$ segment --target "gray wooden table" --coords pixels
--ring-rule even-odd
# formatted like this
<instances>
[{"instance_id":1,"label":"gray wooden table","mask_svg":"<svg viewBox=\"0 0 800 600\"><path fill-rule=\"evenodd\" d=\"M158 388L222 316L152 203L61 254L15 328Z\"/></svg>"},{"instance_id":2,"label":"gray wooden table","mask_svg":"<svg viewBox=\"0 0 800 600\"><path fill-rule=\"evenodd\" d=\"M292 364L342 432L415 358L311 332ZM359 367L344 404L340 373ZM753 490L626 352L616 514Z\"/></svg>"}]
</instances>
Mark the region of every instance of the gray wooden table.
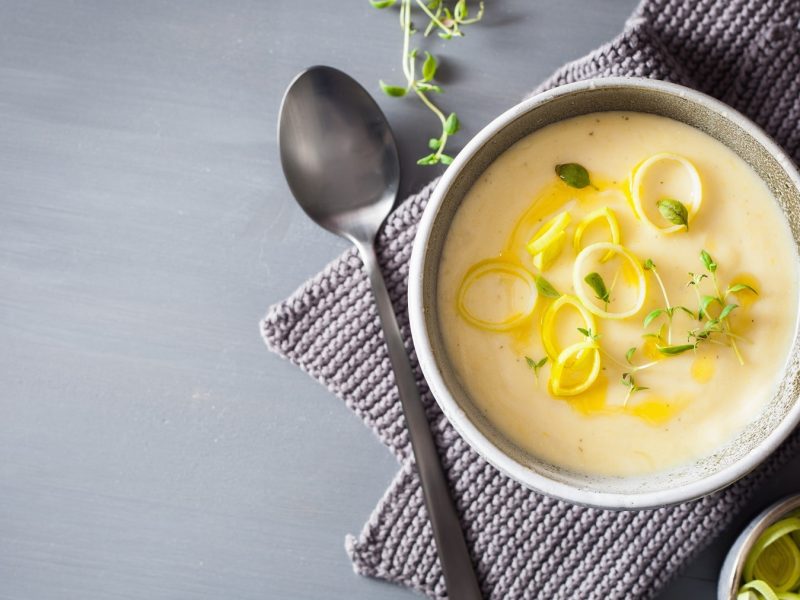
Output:
<instances>
[{"instance_id":1,"label":"gray wooden table","mask_svg":"<svg viewBox=\"0 0 800 600\"><path fill-rule=\"evenodd\" d=\"M393 15L370 9L366 0L285 2L266 0L121 1L3 0L0 31L0 600L122 599L409 598L409 591L353 576L343 548L343 535L357 532L397 468L392 457L335 398L290 365L265 352L256 325L268 304L285 296L343 249L345 244L313 226L291 202L278 165L274 128L282 90L297 70L322 62L345 69L375 91L377 79L399 77L400 33ZM448 89L443 105L460 113L467 138L562 63L614 36L636 0L489 0L485 23L441 50ZM437 172L412 165L434 123L416 103L378 97L399 136L404 158L404 190L413 190ZM731 530L677 580L663 598L713 598L713 581ZM751 511L796 485L797 461L760 494Z\"/></svg>"}]
</instances>

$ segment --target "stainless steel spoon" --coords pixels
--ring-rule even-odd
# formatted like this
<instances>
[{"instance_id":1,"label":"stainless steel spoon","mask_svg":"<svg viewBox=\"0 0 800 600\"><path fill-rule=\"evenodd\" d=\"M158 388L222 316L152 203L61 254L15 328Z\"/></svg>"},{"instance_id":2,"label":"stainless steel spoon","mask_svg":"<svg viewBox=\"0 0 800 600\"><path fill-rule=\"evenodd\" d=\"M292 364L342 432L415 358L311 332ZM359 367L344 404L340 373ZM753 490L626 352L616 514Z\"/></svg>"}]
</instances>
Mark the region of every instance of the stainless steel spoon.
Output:
<instances>
[{"instance_id":1,"label":"stainless steel spoon","mask_svg":"<svg viewBox=\"0 0 800 600\"><path fill-rule=\"evenodd\" d=\"M381 110L364 88L346 74L330 67L318 66L304 71L289 85L281 105L278 134L282 167L295 198L306 213L320 226L351 241L357 247L370 278L405 416L449 596L455 600L480 600L481 593L444 475L385 284L379 268L374 246L376 234L393 206L399 186L399 162L394 136Z\"/></svg>"}]
</instances>

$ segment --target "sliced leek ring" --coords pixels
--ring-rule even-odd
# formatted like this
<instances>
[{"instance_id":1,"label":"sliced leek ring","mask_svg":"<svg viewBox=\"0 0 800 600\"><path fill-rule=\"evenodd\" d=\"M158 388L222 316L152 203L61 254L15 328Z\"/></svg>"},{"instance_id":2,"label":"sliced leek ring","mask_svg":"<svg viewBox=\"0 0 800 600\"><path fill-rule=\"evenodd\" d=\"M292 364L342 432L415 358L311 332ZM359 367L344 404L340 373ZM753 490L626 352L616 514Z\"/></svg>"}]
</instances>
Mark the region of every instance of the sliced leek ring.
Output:
<instances>
[{"instance_id":1,"label":"sliced leek ring","mask_svg":"<svg viewBox=\"0 0 800 600\"><path fill-rule=\"evenodd\" d=\"M550 245L554 243L559 236L571 222L571 215L567 211L560 213L542 226L538 230L527 244L527 249L530 254L535 256L546 249Z\"/></svg>"},{"instance_id":2,"label":"sliced leek ring","mask_svg":"<svg viewBox=\"0 0 800 600\"><path fill-rule=\"evenodd\" d=\"M573 246L576 253L580 253L582 237L585 231L590 225L596 221L603 219L607 222L611 235L611 242L615 244L620 244L621 238L619 224L615 214L610 208L604 207L588 214L577 224L573 240ZM609 250L599 262L604 263L613 257L614 253Z\"/></svg>"},{"instance_id":3,"label":"sliced leek ring","mask_svg":"<svg viewBox=\"0 0 800 600\"><path fill-rule=\"evenodd\" d=\"M472 266L465 276L458 291L457 302L458 311L465 320L476 327L491 331L506 331L514 328L525 322L532 314L536 306L538 294L534 278L530 272L520 266L503 260L489 259L480 262ZM482 277L492 273L511 275L518 278L526 283L530 291L530 299L528 304L522 312L515 313L500 321L488 321L473 314L466 305L466 296L471 286Z\"/></svg>"},{"instance_id":4,"label":"sliced leek ring","mask_svg":"<svg viewBox=\"0 0 800 600\"><path fill-rule=\"evenodd\" d=\"M606 242L599 242L588 246L581 251L576 258L573 269L573 284L576 294L588 311L601 318L616 319L624 319L634 316L642 309L647 293L647 287L645 275L640 260L622 245ZM583 268L593 254L600 252L618 254L624 258L631 266L636 276L637 282L637 297L632 307L622 312L611 312L597 306L587 294L585 284L583 280L584 272Z\"/></svg>"},{"instance_id":5,"label":"sliced leek ring","mask_svg":"<svg viewBox=\"0 0 800 600\"><path fill-rule=\"evenodd\" d=\"M601 364L600 352L596 342L587 340L569 346L562 350L553 364L548 385L550 393L556 396L575 396L587 390L596 380L600 372ZM562 380L569 361L579 360L586 351L593 352L592 365L585 380L574 386L562 386Z\"/></svg>"},{"instance_id":6,"label":"sliced leek ring","mask_svg":"<svg viewBox=\"0 0 800 600\"><path fill-rule=\"evenodd\" d=\"M578 299L573 296L567 295L562 295L549 305L544 314L542 320L541 331L543 345L546 353L551 360L555 362L561 353L562 349L557 348L556 343L555 325L557 316L560 310L568 305L574 307L579 313L584 322L584 328L597 334L597 329L593 315L587 311L583 304Z\"/></svg>"},{"instance_id":7,"label":"sliced leek ring","mask_svg":"<svg viewBox=\"0 0 800 600\"><path fill-rule=\"evenodd\" d=\"M765 581L757 580L752 580L745 584L740 588L737 596L737 600L749 600L752 598L755 600L780 600L778 596Z\"/></svg>"},{"instance_id":8,"label":"sliced leek ring","mask_svg":"<svg viewBox=\"0 0 800 600\"><path fill-rule=\"evenodd\" d=\"M673 161L679 163L687 172L691 181L691 194L687 201L680 199L687 209L689 223L699 210L702 202L702 183L696 167L687 159L677 154L665 152L653 155L637 166L632 172L630 188L632 202L638 217L649 226L659 232L668 234L677 232L685 229L684 225L673 225L662 227L650 220L643 207L642 194L642 189L647 171L661 161Z\"/></svg>"},{"instance_id":9,"label":"sliced leek ring","mask_svg":"<svg viewBox=\"0 0 800 600\"><path fill-rule=\"evenodd\" d=\"M746 560L743 571L743 580L764 579L777 592L785 592L796 586L800 581L800 554L796 545L789 534L800 530L800 517L791 517L783 519L768 527L755 543ZM761 558L780 559L782 566L775 568L768 567L766 561L762 564ZM776 551L782 554L765 554L768 548L780 542L783 550L779 547ZM794 552L784 544L788 543L794 547Z\"/></svg>"},{"instance_id":10,"label":"sliced leek ring","mask_svg":"<svg viewBox=\"0 0 800 600\"><path fill-rule=\"evenodd\" d=\"M765 581L777 592L783 592L788 591L795 587L800 580L800 551L791 536L783 535L772 543L764 548L755 563L753 570L753 574L756 579Z\"/></svg>"}]
</instances>

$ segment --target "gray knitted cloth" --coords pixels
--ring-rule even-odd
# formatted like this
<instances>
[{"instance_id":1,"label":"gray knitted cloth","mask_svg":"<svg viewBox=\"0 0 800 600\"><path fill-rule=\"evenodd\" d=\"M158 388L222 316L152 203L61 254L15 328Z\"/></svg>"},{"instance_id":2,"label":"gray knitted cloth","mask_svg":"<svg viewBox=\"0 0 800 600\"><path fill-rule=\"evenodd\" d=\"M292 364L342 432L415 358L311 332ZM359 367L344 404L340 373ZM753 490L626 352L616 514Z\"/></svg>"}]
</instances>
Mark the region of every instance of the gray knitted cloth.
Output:
<instances>
[{"instance_id":1,"label":"gray knitted cloth","mask_svg":"<svg viewBox=\"0 0 800 600\"><path fill-rule=\"evenodd\" d=\"M757 484L800 449L800 433L796 433L758 470L727 489L697 501L659 510L612 512L575 506L528 491L487 464L459 437L438 410L419 371L409 335L406 302L408 261L417 224L434 183L403 202L389 219L379 240L381 263L412 361L486 598L497 599L540 598L650 598L740 510ZM369 285L355 252L349 250L284 302L271 307L261 326L268 347L301 367L345 402L395 454L403 466L359 536L347 538L346 545L357 573L401 583L436 599L447 596L410 451L408 438ZM797 162L800 155L800 0L644 0L619 37L587 56L562 68L536 91L589 77L619 75L643 76L682 83L712 95L750 116L782 145Z\"/></svg>"}]
</instances>

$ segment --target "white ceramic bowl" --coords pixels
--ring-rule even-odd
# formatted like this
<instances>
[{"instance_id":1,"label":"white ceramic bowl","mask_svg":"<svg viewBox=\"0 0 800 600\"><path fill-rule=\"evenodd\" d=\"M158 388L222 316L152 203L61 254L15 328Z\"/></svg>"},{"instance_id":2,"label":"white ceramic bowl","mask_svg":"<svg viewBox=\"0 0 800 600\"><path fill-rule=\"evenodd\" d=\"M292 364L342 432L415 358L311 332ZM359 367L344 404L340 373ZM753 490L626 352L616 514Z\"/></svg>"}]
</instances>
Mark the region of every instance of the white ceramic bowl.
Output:
<instances>
[{"instance_id":1,"label":"white ceramic bowl","mask_svg":"<svg viewBox=\"0 0 800 600\"><path fill-rule=\"evenodd\" d=\"M793 349L785 362L781 384L759 418L744 432L709 456L671 470L635 477L593 476L560 468L522 450L499 432L472 402L451 365L440 333L436 308L438 265L449 226L465 194L490 163L521 138L547 125L585 113L615 110L645 112L669 117L700 129L728 146L751 165L768 186L788 219L795 241L800 240L800 177L791 161L773 141L748 119L711 97L675 84L635 78L608 78L570 84L533 97L495 119L467 144L441 179L425 210L413 248L409 284L409 313L415 349L426 380L441 409L458 432L485 459L513 479L534 490L575 503L607 508L628 509L661 506L693 499L725 487L755 468L781 443L800 421L800 404L797 400L800 380L800 343L795 322ZM795 255L794 269L800 263Z\"/></svg>"}]
</instances>

